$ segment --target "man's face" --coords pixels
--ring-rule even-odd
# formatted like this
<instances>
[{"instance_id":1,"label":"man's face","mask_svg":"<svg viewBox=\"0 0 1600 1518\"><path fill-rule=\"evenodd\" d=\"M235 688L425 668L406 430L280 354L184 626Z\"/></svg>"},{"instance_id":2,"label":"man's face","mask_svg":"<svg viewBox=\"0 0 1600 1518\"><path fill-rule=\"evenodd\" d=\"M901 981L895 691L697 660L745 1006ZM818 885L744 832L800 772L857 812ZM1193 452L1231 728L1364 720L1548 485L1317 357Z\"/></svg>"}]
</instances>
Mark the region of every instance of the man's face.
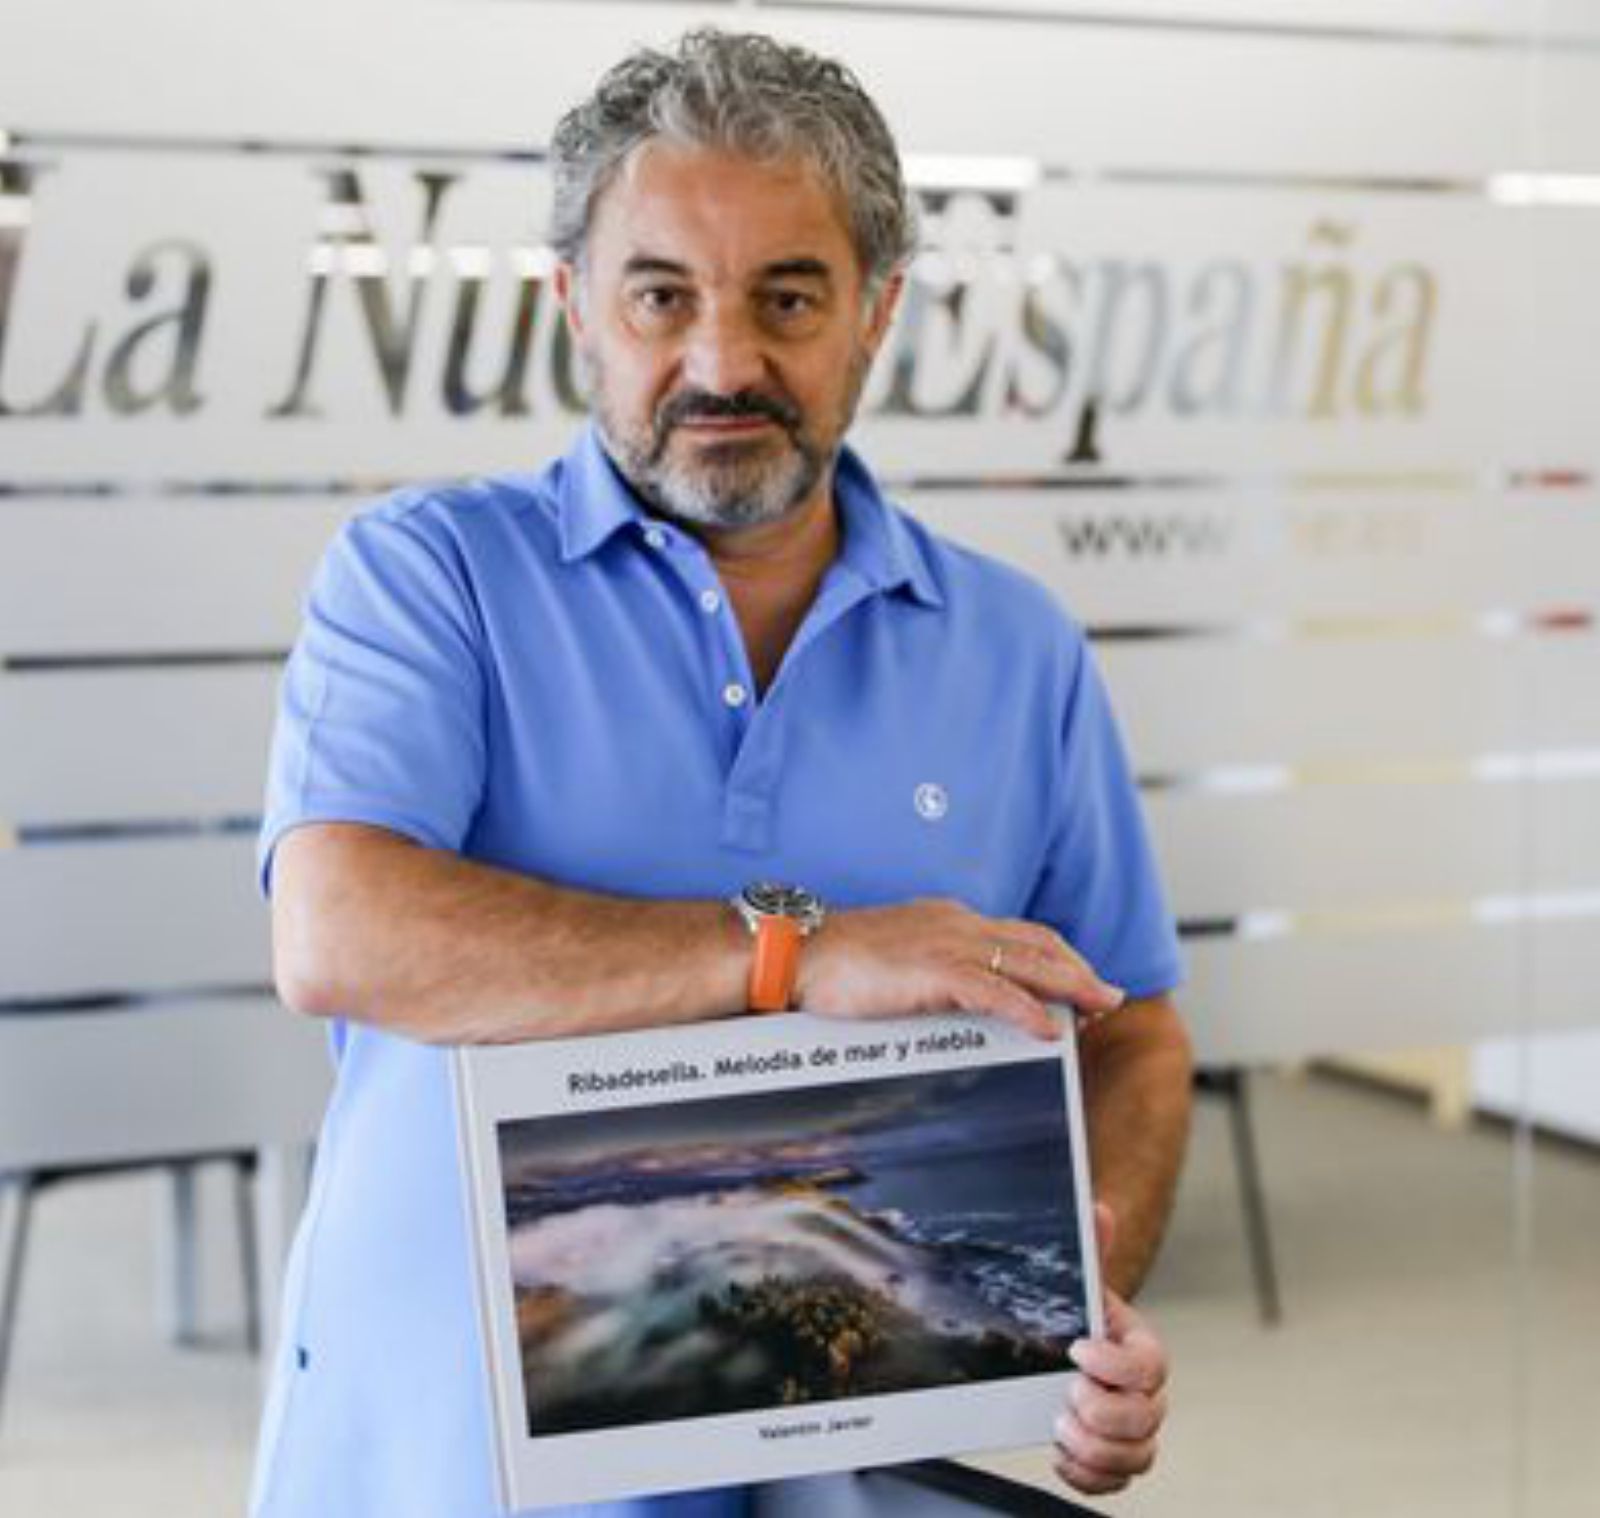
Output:
<instances>
[{"instance_id":1,"label":"man's face","mask_svg":"<svg viewBox=\"0 0 1600 1518\"><path fill-rule=\"evenodd\" d=\"M581 272L562 267L557 282L591 386L596 419L613 460L646 501L671 516L716 528L737 528L775 519L827 495L834 457L899 291L895 282L868 300L854 248L839 208L815 170L801 159L762 163L721 152L652 142L640 149L601 197L592 220Z\"/></svg>"}]
</instances>

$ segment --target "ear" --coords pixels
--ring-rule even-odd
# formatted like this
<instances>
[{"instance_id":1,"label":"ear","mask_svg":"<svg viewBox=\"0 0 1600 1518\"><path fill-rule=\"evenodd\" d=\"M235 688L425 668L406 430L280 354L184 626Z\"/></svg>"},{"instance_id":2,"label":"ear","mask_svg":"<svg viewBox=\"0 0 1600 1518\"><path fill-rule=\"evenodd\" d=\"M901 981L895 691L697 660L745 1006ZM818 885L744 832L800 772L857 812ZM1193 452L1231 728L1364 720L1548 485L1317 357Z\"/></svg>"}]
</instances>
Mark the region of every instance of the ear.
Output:
<instances>
[{"instance_id":1,"label":"ear","mask_svg":"<svg viewBox=\"0 0 1600 1518\"><path fill-rule=\"evenodd\" d=\"M555 293L575 343L581 342L584 336L584 320L581 295L581 274L574 264L563 261L557 264L553 272L553 282Z\"/></svg>"},{"instance_id":2,"label":"ear","mask_svg":"<svg viewBox=\"0 0 1600 1518\"><path fill-rule=\"evenodd\" d=\"M900 302L905 284L904 270L896 270L872 298L868 306L864 339L870 356L875 356L891 324Z\"/></svg>"}]
</instances>

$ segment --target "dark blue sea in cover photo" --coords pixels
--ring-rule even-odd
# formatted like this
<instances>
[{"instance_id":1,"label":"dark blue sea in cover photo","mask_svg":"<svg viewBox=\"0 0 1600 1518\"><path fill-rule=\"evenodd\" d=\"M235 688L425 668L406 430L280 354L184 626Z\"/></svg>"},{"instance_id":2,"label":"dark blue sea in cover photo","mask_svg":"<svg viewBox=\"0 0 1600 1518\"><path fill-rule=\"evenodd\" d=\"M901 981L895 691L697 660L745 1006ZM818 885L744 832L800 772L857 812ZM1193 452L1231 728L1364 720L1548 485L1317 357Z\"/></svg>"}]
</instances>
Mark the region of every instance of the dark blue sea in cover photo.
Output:
<instances>
[{"instance_id":1,"label":"dark blue sea in cover photo","mask_svg":"<svg viewBox=\"0 0 1600 1518\"><path fill-rule=\"evenodd\" d=\"M1061 1371L1086 1322L1060 1064L1039 1061L502 1123L499 1142L530 1434L563 1433Z\"/></svg>"}]
</instances>

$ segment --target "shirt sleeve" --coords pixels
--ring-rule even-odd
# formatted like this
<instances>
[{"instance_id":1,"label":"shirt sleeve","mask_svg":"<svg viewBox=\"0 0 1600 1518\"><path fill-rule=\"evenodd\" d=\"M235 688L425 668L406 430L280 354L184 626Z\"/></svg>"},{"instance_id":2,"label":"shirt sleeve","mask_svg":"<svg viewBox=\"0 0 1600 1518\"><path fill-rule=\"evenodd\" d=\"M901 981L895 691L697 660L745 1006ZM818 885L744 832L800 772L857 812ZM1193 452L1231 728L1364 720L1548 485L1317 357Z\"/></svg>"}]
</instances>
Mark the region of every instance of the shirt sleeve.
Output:
<instances>
[{"instance_id":1,"label":"shirt sleeve","mask_svg":"<svg viewBox=\"0 0 1600 1518\"><path fill-rule=\"evenodd\" d=\"M390 507L360 517L346 527L327 551L314 580L301 633L284 672L257 860L263 889L269 891L273 852L285 833L306 823L338 821L382 826L430 847L459 850L480 804L486 769L484 674L470 591L450 539L431 539L413 511Z\"/></svg>"},{"instance_id":2,"label":"shirt sleeve","mask_svg":"<svg viewBox=\"0 0 1600 1518\"><path fill-rule=\"evenodd\" d=\"M1184 978L1177 933L1166 903L1133 778L1105 687L1086 643L1080 643L1063 724L1063 760L1055 811L1058 821L1027 916L1057 928L1104 978L1124 988L1132 998L1149 997L1173 989Z\"/></svg>"}]
</instances>

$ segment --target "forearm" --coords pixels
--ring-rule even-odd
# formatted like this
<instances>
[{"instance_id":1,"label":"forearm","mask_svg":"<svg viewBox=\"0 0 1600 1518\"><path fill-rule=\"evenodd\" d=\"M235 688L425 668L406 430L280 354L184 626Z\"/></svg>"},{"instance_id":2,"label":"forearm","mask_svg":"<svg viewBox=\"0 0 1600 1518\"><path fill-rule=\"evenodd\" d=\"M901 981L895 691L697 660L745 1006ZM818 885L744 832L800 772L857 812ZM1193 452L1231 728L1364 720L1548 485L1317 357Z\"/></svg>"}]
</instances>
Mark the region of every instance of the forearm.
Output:
<instances>
[{"instance_id":1,"label":"forearm","mask_svg":"<svg viewBox=\"0 0 1600 1518\"><path fill-rule=\"evenodd\" d=\"M1159 997L1131 1003L1102 1021L1084 1029L1080 1046L1095 1194L1113 1209L1116 1224L1107 1268L1108 1284L1123 1297L1133 1297L1156 1255L1171 1207L1188 1135L1191 1100L1192 1062L1187 1034L1169 998Z\"/></svg>"},{"instance_id":2,"label":"forearm","mask_svg":"<svg viewBox=\"0 0 1600 1518\"><path fill-rule=\"evenodd\" d=\"M507 1042L677 1024L744 1011L753 949L747 929L724 902L631 899L575 890L422 847L381 828L331 822L294 829L277 844L272 875L274 971L280 996L288 1006L308 1014L351 1018L433 1043ZM1050 930L1022 920L987 918L951 901L921 900L891 906L834 912L802 952L794 1005L833 1017L871 1018L960 1011L1002 1018L1044 1038L1058 1035L1045 1000L1099 1010L1114 1006L1118 996ZM997 953L1006 973L991 967Z\"/></svg>"},{"instance_id":3,"label":"forearm","mask_svg":"<svg viewBox=\"0 0 1600 1518\"><path fill-rule=\"evenodd\" d=\"M627 899L568 889L421 847L380 829L330 823L296 830L282 840L275 855L273 899L274 969L281 997L297 1011L370 1023L423 1041L445 1043L508 1042L686 1022L743 1010L750 954L747 932L722 902L667 902Z\"/></svg>"}]
</instances>

